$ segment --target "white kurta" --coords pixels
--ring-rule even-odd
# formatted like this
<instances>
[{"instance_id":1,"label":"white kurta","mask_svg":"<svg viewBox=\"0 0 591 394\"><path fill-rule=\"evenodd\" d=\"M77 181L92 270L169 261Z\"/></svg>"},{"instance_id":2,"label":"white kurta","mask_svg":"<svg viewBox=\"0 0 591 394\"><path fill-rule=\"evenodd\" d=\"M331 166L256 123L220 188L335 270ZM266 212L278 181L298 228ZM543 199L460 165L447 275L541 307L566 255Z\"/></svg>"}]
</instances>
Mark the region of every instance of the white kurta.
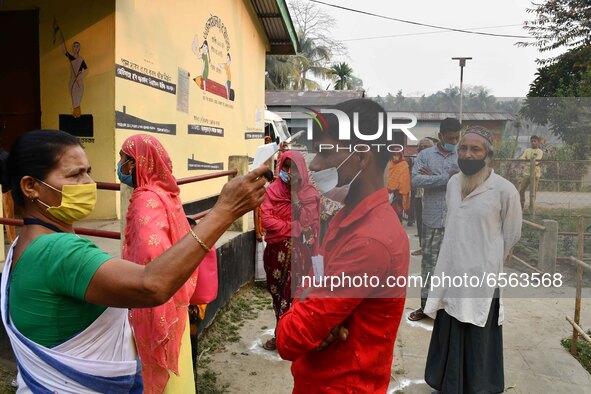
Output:
<instances>
[{"instance_id":1,"label":"white kurta","mask_svg":"<svg viewBox=\"0 0 591 394\"><path fill-rule=\"evenodd\" d=\"M448 183L446 196L447 212L444 237L434 272L433 278L453 277L462 277L462 285L458 287L450 284L430 290L424 311L430 317L435 318L437 311L443 309L450 315L460 321L482 327L486 324L495 288L488 286L487 275L497 278L498 273L503 272L503 264L510 250L521 237L522 213L518 192L514 185L493 171L487 180L477 188L462 201L461 196L461 174L454 175ZM501 299L498 324L502 324L504 317L503 303ZM456 278L456 284L461 282Z\"/></svg>"}]
</instances>

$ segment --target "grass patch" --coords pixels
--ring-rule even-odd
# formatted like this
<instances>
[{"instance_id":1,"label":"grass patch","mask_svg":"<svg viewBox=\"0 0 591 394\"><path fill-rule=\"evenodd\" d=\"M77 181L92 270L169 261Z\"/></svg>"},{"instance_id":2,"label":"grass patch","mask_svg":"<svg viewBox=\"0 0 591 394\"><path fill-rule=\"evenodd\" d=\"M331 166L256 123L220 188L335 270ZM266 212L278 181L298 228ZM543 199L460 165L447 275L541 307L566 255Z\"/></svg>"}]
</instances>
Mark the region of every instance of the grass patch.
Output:
<instances>
[{"instance_id":1,"label":"grass patch","mask_svg":"<svg viewBox=\"0 0 591 394\"><path fill-rule=\"evenodd\" d=\"M218 312L212 325L205 330L198 341L198 357L195 370L197 393L211 394L226 393L229 385L221 385L218 381L216 373L210 368L213 354L225 351L225 344L232 342L238 342L241 338L239 332L245 321L257 318L259 312L267 307L271 301L265 288L255 285L249 285L238 291L226 306Z\"/></svg>"},{"instance_id":2,"label":"grass patch","mask_svg":"<svg viewBox=\"0 0 591 394\"><path fill-rule=\"evenodd\" d=\"M10 383L12 379L16 378L16 371L13 371L3 365L0 365L0 394L12 394L16 393L16 388L10 387Z\"/></svg>"},{"instance_id":3,"label":"grass patch","mask_svg":"<svg viewBox=\"0 0 591 394\"><path fill-rule=\"evenodd\" d=\"M577 345L577 353L575 357L586 370L591 374L591 344L587 342L580 336ZM569 353L571 348L572 342L572 338L565 338L561 340L561 344L565 347ZM587 334L591 335L591 330L587 330Z\"/></svg>"},{"instance_id":4,"label":"grass patch","mask_svg":"<svg viewBox=\"0 0 591 394\"><path fill-rule=\"evenodd\" d=\"M394 373L397 375L403 375L407 373L407 371L403 368L399 368L394 371Z\"/></svg>"}]
</instances>

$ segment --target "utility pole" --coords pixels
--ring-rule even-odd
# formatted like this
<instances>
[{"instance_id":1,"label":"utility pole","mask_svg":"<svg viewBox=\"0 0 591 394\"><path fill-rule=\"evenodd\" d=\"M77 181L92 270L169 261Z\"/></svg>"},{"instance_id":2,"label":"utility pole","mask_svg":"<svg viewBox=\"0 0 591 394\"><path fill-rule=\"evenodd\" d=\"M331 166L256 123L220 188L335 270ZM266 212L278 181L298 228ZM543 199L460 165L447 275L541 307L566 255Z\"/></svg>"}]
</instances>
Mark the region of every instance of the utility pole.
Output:
<instances>
[{"instance_id":1,"label":"utility pole","mask_svg":"<svg viewBox=\"0 0 591 394\"><path fill-rule=\"evenodd\" d=\"M457 60L459 61L460 71L460 103L459 120L460 124L462 123L463 109L463 68L465 67L467 59L468 60L472 60L472 57L452 57L452 60Z\"/></svg>"}]
</instances>

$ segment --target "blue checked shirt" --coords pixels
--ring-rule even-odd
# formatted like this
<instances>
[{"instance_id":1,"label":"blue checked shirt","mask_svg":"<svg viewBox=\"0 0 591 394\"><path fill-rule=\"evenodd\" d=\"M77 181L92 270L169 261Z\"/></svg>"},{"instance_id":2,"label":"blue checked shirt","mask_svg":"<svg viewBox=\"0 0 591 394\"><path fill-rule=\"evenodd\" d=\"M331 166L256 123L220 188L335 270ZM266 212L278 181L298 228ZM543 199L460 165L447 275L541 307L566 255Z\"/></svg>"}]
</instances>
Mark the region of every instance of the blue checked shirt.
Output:
<instances>
[{"instance_id":1,"label":"blue checked shirt","mask_svg":"<svg viewBox=\"0 0 591 394\"><path fill-rule=\"evenodd\" d=\"M438 147L434 146L423 150L419 153L413 165L411 182L413 188L419 187L424 189L422 218L425 225L432 228L444 228L447 211L446 202L446 191L450 172L458 172L459 168L457 164L457 154L454 152L443 155ZM423 175L418 172L421 167L425 167L431 170L434 175Z\"/></svg>"}]
</instances>

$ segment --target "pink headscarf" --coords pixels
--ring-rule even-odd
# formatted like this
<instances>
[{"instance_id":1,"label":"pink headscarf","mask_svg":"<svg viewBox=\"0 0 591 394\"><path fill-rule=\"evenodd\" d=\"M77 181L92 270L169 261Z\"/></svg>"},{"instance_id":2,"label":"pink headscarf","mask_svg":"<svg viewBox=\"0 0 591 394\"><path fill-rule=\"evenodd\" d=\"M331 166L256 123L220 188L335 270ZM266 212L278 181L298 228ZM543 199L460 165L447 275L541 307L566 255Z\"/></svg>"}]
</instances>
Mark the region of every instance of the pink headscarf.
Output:
<instances>
[{"instance_id":1,"label":"pink headscarf","mask_svg":"<svg viewBox=\"0 0 591 394\"><path fill-rule=\"evenodd\" d=\"M179 190L172 172L172 163L167 152L157 139L149 135L139 134L126 139L121 150L135 160L136 189L134 190L126 217L127 221L122 257L138 264L145 265L169 248L189 232L189 228L179 195ZM142 361L142 373L146 393L163 393L169 378L169 369L178 375L178 361L182 336L186 323L189 301L194 291L197 279L197 270L166 304L151 308L132 309L130 313L130 321L135 333L139 354Z\"/></svg>"},{"instance_id":2,"label":"pink headscarf","mask_svg":"<svg viewBox=\"0 0 591 394\"><path fill-rule=\"evenodd\" d=\"M318 242L320 227L319 208L320 194L310 181L304 157L300 152L288 150L282 154L278 161L276 171L279 174L285 160L289 158L297 168L301 178L301 186L297 194L301 207L299 220L296 223L292 222L292 226L295 225L302 229L306 227L311 227L313 231L315 240L312 244L311 250L313 255L318 254L319 242ZM291 220L291 194L290 187L279 179L276 179L266 190L266 199L272 204L275 215L281 217ZM287 240L294 232L298 233L297 229L290 229L290 233L282 234Z\"/></svg>"}]
</instances>

